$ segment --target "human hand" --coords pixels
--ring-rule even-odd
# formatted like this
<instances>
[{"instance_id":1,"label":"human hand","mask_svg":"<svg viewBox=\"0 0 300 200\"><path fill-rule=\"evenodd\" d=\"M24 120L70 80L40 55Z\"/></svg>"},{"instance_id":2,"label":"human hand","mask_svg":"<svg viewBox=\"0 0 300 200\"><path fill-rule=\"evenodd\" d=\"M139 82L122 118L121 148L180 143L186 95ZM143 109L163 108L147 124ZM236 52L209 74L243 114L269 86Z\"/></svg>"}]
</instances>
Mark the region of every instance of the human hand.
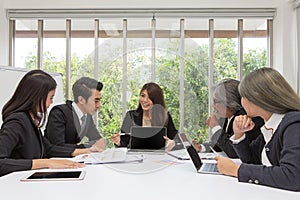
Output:
<instances>
[{"instance_id":1,"label":"human hand","mask_svg":"<svg viewBox=\"0 0 300 200\"><path fill-rule=\"evenodd\" d=\"M249 131L253 129L255 125L251 118L246 115L238 115L240 116L236 116L233 123L233 127L234 135L235 139L239 139L241 137L245 134L245 132Z\"/></svg>"},{"instance_id":2,"label":"human hand","mask_svg":"<svg viewBox=\"0 0 300 200\"><path fill-rule=\"evenodd\" d=\"M165 149L166 153L168 151L171 151L175 146L175 141L168 138L169 137L164 136L165 142L166 142Z\"/></svg>"},{"instance_id":3,"label":"human hand","mask_svg":"<svg viewBox=\"0 0 300 200\"><path fill-rule=\"evenodd\" d=\"M210 128L216 127L215 126L219 125L219 122L217 118L214 114L212 114L207 118L206 123Z\"/></svg>"},{"instance_id":4,"label":"human hand","mask_svg":"<svg viewBox=\"0 0 300 200\"><path fill-rule=\"evenodd\" d=\"M76 162L70 160L64 159L36 159L32 161L32 169L48 168L52 169L56 169L73 168L81 168L85 166L85 164Z\"/></svg>"},{"instance_id":5,"label":"human hand","mask_svg":"<svg viewBox=\"0 0 300 200\"><path fill-rule=\"evenodd\" d=\"M198 144L196 140L193 140L192 143L193 146L197 152L201 152L202 148L200 144Z\"/></svg>"},{"instance_id":6,"label":"human hand","mask_svg":"<svg viewBox=\"0 0 300 200\"><path fill-rule=\"evenodd\" d=\"M241 165L239 165L235 163L231 160L228 158L227 158L220 156L216 156L215 159L217 162L217 167L219 172L226 175L236 177L238 176L238 170L240 166Z\"/></svg>"},{"instance_id":7,"label":"human hand","mask_svg":"<svg viewBox=\"0 0 300 200\"><path fill-rule=\"evenodd\" d=\"M122 145L120 143L121 140L120 133L116 133L112 135L111 138L110 138L112 142L118 146Z\"/></svg>"},{"instance_id":8,"label":"human hand","mask_svg":"<svg viewBox=\"0 0 300 200\"><path fill-rule=\"evenodd\" d=\"M105 150L106 148L106 140L102 138L100 139L93 144L92 147L91 147L88 149L92 152L101 152Z\"/></svg>"}]
</instances>

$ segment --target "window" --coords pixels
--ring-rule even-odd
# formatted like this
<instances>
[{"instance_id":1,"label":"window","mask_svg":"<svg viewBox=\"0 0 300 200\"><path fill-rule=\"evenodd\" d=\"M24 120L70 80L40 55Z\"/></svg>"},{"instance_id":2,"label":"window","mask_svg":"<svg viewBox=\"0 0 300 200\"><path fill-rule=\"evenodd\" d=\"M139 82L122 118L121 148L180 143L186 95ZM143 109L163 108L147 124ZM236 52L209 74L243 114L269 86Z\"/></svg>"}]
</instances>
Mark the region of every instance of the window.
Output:
<instances>
[{"instance_id":1,"label":"window","mask_svg":"<svg viewBox=\"0 0 300 200\"><path fill-rule=\"evenodd\" d=\"M65 17L67 10L54 18L51 11L45 12L42 42L43 41L42 67L46 70L59 72L65 75L69 73L71 77L70 81L64 78L66 90L70 89L75 80L82 76L94 77L104 83L102 105L98 114L98 124L100 131L108 136L116 131L119 131L125 112L129 109L135 109L138 104L139 91L144 83L152 81L156 82L163 88L167 105L177 128L180 132L188 132L194 137L200 137L207 140L208 130L205 121L210 111L210 86L224 78L232 78L239 79L239 73L246 74L254 69L266 66L269 61L267 43L272 35L267 35L267 20L271 21L275 11L271 9L261 9L234 10L232 12L214 11L215 16L201 9L194 11L183 11L171 10L167 12L164 10L132 12L128 11L108 14L102 11L88 12L84 16L82 12L70 11L70 19ZM38 32L37 22L41 17L36 14L36 20L27 20L21 17L26 16L26 12L11 10L8 15L12 21L16 21L15 46L15 54L14 61L16 67L37 68L37 48ZM68 48L67 37L68 30L71 32L70 48ZM68 55L70 55L70 70L67 65ZM17 11L20 15L14 15ZM70 27L66 23L70 21Z\"/></svg>"}]
</instances>

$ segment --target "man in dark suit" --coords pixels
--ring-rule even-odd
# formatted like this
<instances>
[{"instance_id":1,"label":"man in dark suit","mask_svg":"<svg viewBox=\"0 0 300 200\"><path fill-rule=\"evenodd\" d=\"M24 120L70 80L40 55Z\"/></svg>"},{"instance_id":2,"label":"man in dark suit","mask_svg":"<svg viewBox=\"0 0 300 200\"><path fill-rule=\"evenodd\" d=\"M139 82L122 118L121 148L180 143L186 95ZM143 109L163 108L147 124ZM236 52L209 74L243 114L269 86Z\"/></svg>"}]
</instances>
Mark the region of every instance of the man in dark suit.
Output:
<instances>
[{"instance_id":1,"label":"man in dark suit","mask_svg":"<svg viewBox=\"0 0 300 200\"><path fill-rule=\"evenodd\" d=\"M82 77L75 82L72 89L73 91L74 101L67 100L65 104L55 106L51 110L49 114L48 120L45 131L45 136L52 144L64 146L70 146L78 148L90 148L91 151L95 151L104 150L106 147L106 142L101 136L95 125L92 116L100 108L101 92L103 85L102 83L90 78L86 77Z\"/></svg>"},{"instance_id":2,"label":"man in dark suit","mask_svg":"<svg viewBox=\"0 0 300 200\"><path fill-rule=\"evenodd\" d=\"M241 97L238 90L239 81L232 79L224 79L215 86L213 94L213 103L212 101L213 112L206 121L206 124L211 128L212 136L209 142L199 144L193 141L193 145L198 152L211 152L210 146L217 151L224 151L228 157L232 158L236 158L238 157L235 151L229 138L234 134L233 129L233 122L235 117L241 115L245 115L246 113L241 104ZM252 119L255 121L255 127L250 131L246 133L246 137L250 142L258 137L261 133L260 128L264 123L263 118L257 117Z\"/></svg>"}]
</instances>

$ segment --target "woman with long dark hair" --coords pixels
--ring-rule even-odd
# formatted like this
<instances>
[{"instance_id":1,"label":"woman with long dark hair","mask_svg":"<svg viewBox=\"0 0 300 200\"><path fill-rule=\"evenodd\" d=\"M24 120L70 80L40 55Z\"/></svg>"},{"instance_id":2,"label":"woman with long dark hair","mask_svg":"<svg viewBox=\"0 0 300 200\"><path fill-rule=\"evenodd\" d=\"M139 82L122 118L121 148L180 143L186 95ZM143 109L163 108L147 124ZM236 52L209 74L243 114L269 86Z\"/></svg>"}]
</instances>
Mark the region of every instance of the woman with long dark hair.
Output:
<instances>
[{"instance_id":1,"label":"woman with long dark hair","mask_svg":"<svg viewBox=\"0 0 300 200\"><path fill-rule=\"evenodd\" d=\"M15 171L45 168L72 168L83 167L84 165L73 161L62 159L46 159L52 157L71 157L83 153L87 153L87 149L79 149L55 146L50 144L46 138L42 134L40 129L44 124L46 120L48 106L53 103L56 87L56 81L48 74L41 70L31 70L22 78L10 100L4 105L2 112L3 123L1 128L0 137L0 175L4 175Z\"/></svg>"},{"instance_id":2,"label":"woman with long dark hair","mask_svg":"<svg viewBox=\"0 0 300 200\"><path fill-rule=\"evenodd\" d=\"M165 137L166 143L166 150L170 150L176 144L173 140L178 131L176 129L171 116L167 109L164 97L163 91L159 85L153 82L150 82L143 85L142 89L140 91L139 98L139 102L138 106L136 110L131 110L127 112L122 124L121 131L123 133L130 133L131 126L163 126L167 128L167 137ZM115 145L121 147L127 147L129 143L129 139L130 139L129 135L122 135L122 136L118 133L112 136L112 140Z\"/></svg>"}]
</instances>

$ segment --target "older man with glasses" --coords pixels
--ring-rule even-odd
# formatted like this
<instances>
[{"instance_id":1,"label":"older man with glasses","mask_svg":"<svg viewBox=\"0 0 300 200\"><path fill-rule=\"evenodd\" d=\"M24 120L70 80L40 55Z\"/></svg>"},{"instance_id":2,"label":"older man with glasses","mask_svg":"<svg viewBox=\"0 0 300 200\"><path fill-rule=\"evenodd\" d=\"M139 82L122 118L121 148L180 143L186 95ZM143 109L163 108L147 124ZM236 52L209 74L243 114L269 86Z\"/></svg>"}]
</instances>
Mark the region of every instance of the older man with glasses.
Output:
<instances>
[{"instance_id":1,"label":"older man with glasses","mask_svg":"<svg viewBox=\"0 0 300 200\"><path fill-rule=\"evenodd\" d=\"M224 79L215 86L214 89L212 103L213 113L206 119L206 124L211 128L212 136L209 141L201 144L198 144L194 139L193 144L195 148L198 152L210 152L212 148L217 151L222 151L226 153L228 157L233 158L237 158L238 156L233 148L232 143L229 138L234 134L232 126L235 117L239 115L245 115L246 113L241 104L241 97L238 91L239 80L231 79ZM261 134L260 128L264 123L263 119L258 117L253 119L256 125L254 129L246 133L246 138L250 141L254 140L257 136Z\"/></svg>"}]
</instances>

